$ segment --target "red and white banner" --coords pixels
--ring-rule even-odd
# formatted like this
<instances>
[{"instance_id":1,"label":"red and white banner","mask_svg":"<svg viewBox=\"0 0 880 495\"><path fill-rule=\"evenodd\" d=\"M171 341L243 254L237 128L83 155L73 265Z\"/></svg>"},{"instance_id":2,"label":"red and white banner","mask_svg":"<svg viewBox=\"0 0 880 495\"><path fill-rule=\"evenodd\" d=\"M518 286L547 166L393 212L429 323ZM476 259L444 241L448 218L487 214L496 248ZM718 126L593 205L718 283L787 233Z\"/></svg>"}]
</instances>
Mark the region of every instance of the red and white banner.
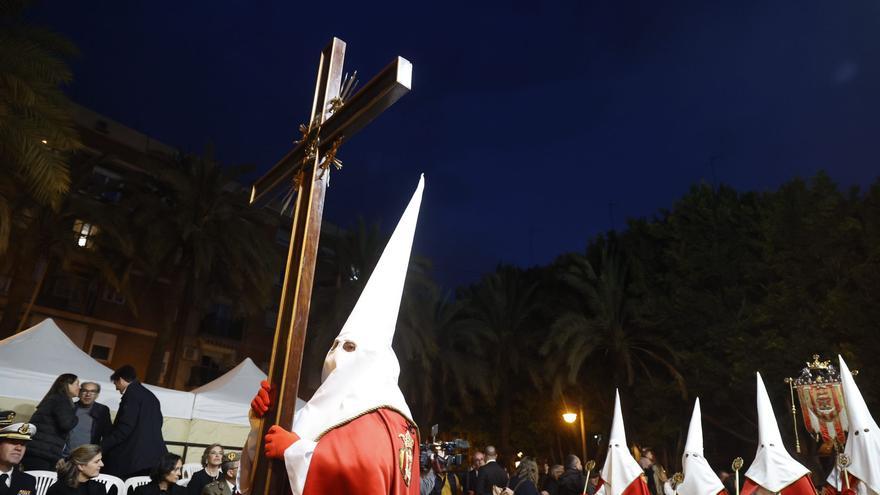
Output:
<instances>
[{"instance_id":1,"label":"red and white banner","mask_svg":"<svg viewBox=\"0 0 880 495\"><path fill-rule=\"evenodd\" d=\"M805 425L808 431L821 436L824 441L831 441L843 446L846 441L846 431L849 429L841 383L837 383L816 383L809 385L796 386L797 390Z\"/></svg>"}]
</instances>

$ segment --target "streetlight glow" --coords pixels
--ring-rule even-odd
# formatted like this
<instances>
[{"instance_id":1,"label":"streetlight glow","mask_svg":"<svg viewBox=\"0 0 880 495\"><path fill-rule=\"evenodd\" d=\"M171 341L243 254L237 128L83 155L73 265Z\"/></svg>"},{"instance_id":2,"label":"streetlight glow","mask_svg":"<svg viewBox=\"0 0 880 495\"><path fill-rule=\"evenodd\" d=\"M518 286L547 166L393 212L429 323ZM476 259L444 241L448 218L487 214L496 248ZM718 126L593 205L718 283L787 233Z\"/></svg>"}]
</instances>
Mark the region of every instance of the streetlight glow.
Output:
<instances>
[{"instance_id":1,"label":"streetlight glow","mask_svg":"<svg viewBox=\"0 0 880 495\"><path fill-rule=\"evenodd\" d=\"M565 422L570 424L575 422L577 419L577 414L572 412L567 412L562 414L562 417Z\"/></svg>"}]
</instances>

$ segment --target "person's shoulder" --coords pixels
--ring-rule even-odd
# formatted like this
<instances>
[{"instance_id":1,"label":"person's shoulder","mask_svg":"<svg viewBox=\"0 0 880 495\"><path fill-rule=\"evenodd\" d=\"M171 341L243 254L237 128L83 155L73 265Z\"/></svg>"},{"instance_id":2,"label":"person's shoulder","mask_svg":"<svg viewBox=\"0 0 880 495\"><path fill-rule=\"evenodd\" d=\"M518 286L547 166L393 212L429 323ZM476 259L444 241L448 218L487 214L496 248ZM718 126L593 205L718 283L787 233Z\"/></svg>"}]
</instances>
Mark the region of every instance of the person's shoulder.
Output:
<instances>
[{"instance_id":1,"label":"person's shoulder","mask_svg":"<svg viewBox=\"0 0 880 495\"><path fill-rule=\"evenodd\" d=\"M99 402L93 402L93 407L97 410L108 413L109 415L110 410L108 406Z\"/></svg>"},{"instance_id":2,"label":"person's shoulder","mask_svg":"<svg viewBox=\"0 0 880 495\"><path fill-rule=\"evenodd\" d=\"M152 488L155 484L155 482L151 481L150 482L135 488L134 493L136 495L148 494L152 492Z\"/></svg>"},{"instance_id":3,"label":"person's shoulder","mask_svg":"<svg viewBox=\"0 0 880 495\"><path fill-rule=\"evenodd\" d=\"M26 484L36 484L36 477L24 471L16 470L12 476L14 480L16 478Z\"/></svg>"},{"instance_id":4,"label":"person's shoulder","mask_svg":"<svg viewBox=\"0 0 880 495\"><path fill-rule=\"evenodd\" d=\"M220 484L222 480L215 480L205 485L202 491L203 494L208 493L222 493L222 488Z\"/></svg>"},{"instance_id":5,"label":"person's shoulder","mask_svg":"<svg viewBox=\"0 0 880 495\"><path fill-rule=\"evenodd\" d=\"M87 481L87 493L90 495L106 495L107 491L105 485L97 480L92 479Z\"/></svg>"},{"instance_id":6,"label":"person's shoulder","mask_svg":"<svg viewBox=\"0 0 880 495\"><path fill-rule=\"evenodd\" d=\"M16 491L10 491L10 494L16 495L20 494L25 495L34 495L36 488L36 477L22 471L16 470L12 476L12 486Z\"/></svg>"}]
</instances>

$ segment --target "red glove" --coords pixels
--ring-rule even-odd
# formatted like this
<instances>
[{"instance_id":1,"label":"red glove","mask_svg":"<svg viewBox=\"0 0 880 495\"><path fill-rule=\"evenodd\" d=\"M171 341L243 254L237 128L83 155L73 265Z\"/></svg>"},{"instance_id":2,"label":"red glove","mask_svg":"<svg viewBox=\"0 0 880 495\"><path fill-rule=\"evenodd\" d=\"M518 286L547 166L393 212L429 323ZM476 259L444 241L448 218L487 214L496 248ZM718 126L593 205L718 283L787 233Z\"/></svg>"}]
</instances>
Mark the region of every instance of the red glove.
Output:
<instances>
[{"instance_id":1,"label":"red glove","mask_svg":"<svg viewBox=\"0 0 880 495\"><path fill-rule=\"evenodd\" d=\"M251 408L257 418L261 418L269 409L273 401L274 390L265 379L261 383L261 387L251 403Z\"/></svg>"},{"instance_id":2,"label":"red glove","mask_svg":"<svg viewBox=\"0 0 880 495\"><path fill-rule=\"evenodd\" d=\"M277 425L272 425L265 437L265 443L264 448L266 457L276 459L283 459L285 450L300 438L297 434L286 430Z\"/></svg>"}]
</instances>

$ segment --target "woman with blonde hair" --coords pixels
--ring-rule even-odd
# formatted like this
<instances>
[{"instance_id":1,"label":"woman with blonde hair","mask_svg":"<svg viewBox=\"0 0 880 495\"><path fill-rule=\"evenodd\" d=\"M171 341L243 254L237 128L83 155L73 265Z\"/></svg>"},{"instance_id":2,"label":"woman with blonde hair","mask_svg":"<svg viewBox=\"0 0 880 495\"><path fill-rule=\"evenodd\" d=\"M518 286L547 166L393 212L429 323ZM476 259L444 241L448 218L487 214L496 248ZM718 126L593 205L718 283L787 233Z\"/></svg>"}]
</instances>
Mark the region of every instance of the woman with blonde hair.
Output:
<instances>
[{"instance_id":1,"label":"woman with blonde hair","mask_svg":"<svg viewBox=\"0 0 880 495\"><path fill-rule=\"evenodd\" d=\"M224 448L219 444L215 443L206 447L202 456L201 461L203 469L193 473L186 487L189 495L201 495L204 487L208 484L221 478L221 465L223 461Z\"/></svg>"},{"instance_id":2,"label":"woman with blonde hair","mask_svg":"<svg viewBox=\"0 0 880 495\"><path fill-rule=\"evenodd\" d=\"M516 474L509 480L508 488L513 490L514 495L539 495L537 487L539 473L537 464L535 460L531 458L525 457L520 462L516 470Z\"/></svg>"},{"instance_id":3,"label":"woman with blonde hair","mask_svg":"<svg viewBox=\"0 0 880 495\"><path fill-rule=\"evenodd\" d=\"M100 474L100 470L103 465L101 449L98 445L86 444L75 449L66 457L57 462L56 469L58 476L57 481L47 490L46 495L106 495L106 490L104 485L94 479Z\"/></svg>"}]
</instances>

